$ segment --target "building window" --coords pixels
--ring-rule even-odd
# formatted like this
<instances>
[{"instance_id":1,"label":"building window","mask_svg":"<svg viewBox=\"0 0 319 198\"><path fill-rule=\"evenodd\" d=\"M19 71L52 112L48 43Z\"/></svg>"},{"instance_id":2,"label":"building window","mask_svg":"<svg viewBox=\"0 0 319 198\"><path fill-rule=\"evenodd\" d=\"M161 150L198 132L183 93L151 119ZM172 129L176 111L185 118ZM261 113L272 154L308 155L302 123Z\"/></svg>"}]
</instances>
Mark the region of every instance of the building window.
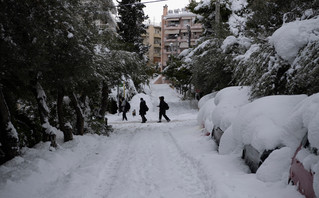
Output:
<instances>
[{"instance_id":1,"label":"building window","mask_svg":"<svg viewBox=\"0 0 319 198\"><path fill-rule=\"evenodd\" d=\"M162 33L161 32L159 29L155 29L155 33L158 34Z\"/></svg>"},{"instance_id":2,"label":"building window","mask_svg":"<svg viewBox=\"0 0 319 198\"><path fill-rule=\"evenodd\" d=\"M161 44L161 39L155 38L154 40L154 44Z\"/></svg>"},{"instance_id":3,"label":"building window","mask_svg":"<svg viewBox=\"0 0 319 198\"><path fill-rule=\"evenodd\" d=\"M167 24L168 27L174 27L179 26L180 22L179 24L179 21L168 21Z\"/></svg>"},{"instance_id":4,"label":"building window","mask_svg":"<svg viewBox=\"0 0 319 198\"><path fill-rule=\"evenodd\" d=\"M187 25L191 25L190 22L191 22L190 19L186 19L184 20L183 21L183 27L186 27Z\"/></svg>"}]
</instances>

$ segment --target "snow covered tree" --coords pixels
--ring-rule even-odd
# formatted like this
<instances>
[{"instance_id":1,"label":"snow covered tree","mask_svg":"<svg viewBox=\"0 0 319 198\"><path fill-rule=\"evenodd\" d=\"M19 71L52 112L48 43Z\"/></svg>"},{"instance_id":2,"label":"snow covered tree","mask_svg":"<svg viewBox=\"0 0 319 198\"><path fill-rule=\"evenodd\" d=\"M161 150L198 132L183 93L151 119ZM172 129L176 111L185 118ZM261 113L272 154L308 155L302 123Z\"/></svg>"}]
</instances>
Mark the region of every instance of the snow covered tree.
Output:
<instances>
[{"instance_id":1,"label":"snow covered tree","mask_svg":"<svg viewBox=\"0 0 319 198\"><path fill-rule=\"evenodd\" d=\"M0 164L18 155L20 151L19 146L19 139L18 134L16 130L11 121L11 117L6 101L2 92L2 87L0 83Z\"/></svg>"},{"instance_id":2,"label":"snow covered tree","mask_svg":"<svg viewBox=\"0 0 319 198\"><path fill-rule=\"evenodd\" d=\"M144 24L143 23L148 17L144 15L144 13L143 9L145 5L141 3L141 0L123 0L119 2L118 12L120 21L118 24L119 28L118 32L121 37L121 39L125 42L127 46L127 50L139 53L141 55L145 54L147 50L147 45L146 47L143 43L142 34L146 34L146 28Z\"/></svg>"}]
</instances>

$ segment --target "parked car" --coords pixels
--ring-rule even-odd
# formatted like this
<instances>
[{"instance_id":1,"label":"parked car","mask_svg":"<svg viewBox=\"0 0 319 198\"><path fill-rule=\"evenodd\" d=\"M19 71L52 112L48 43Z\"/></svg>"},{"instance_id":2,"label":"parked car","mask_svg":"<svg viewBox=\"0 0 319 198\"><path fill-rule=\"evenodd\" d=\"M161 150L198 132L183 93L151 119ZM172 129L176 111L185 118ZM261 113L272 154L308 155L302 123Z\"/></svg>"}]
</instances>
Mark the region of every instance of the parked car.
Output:
<instances>
[{"instance_id":1,"label":"parked car","mask_svg":"<svg viewBox=\"0 0 319 198\"><path fill-rule=\"evenodd\" d=\"M314 198L316 197L313 186L315 172L312 170L308 170L304 167L303 163L299 160L297 156L301 151L301 150L306 149L307 153L310 155L314 155L318 156L318 149L311 147L311 146L308 140L308 134L306 134L302 140L300 145L297 149L292 159L290 170L289 180L288 182L294 185L298 185L298 191L302 194L306 196L306 198Z\"/></svg>"},{"instance_id":2,"label":"parked car","mask_svg":"<svg viewBox=\"0 0 319 198\"><path fill-rule=\"evenodd\" d=\"M269 150L265 150L262 152L260 152L255 148L251 145L250 144L248 145L244 145L244 148L242 154L242 158L248 166L250 169L252 173L256 173L257 170L266 159L271 153L273 151L280 148L282 146L274 148L275 149Z\"/></svg>"}]
</instances>

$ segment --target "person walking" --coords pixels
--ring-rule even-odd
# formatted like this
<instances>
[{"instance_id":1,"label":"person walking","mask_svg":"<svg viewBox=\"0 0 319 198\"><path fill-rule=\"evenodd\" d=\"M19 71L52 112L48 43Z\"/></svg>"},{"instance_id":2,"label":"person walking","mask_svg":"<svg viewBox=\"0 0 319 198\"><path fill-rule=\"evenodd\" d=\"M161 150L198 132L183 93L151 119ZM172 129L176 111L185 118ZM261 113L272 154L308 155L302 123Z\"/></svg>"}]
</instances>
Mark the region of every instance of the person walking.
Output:
<instances>
[{"instance_id":1,"label":"person walking","mask_svg":"<svg viewBox=\"0 0 319 198\"><path fill-rule=\"evenodd\" d=\"M123 111L122 116L122 121L126 120L127 122L127 118L126 113L130 110L130 106L129 102L125 99L124 99L121 105L122 105L122 113Z\"/></svg>"},{"instance_id":2,"label":"person walking","mask_svg":"<svg viewBox=\"0 0 319 198\"><path fill-rule=\"evenodd\" d=\"M147 120L145 116L147 111L149 110L148 105L147 107L146 103L143 99L142 97L140 100L140 105L139 114L140 114L142 119L142 123L145 123Z\"/></svg>"},{"instance_id":3,"label":"person walking","mask_svg":"<svg viewBox=\"0 0 319 198\"><path fill-rule=\"evenodd\" d=\"M159 121L158 121L160 124L162 117L163 116L166 120L168 122L170 122L170 120L167 116L166 114L166 110L170 109L169 108L168 104L164 101L164 96L160 96L159 98L160 100L160 104L158 105L159 109Z\"/></svg>"}]
</instances>

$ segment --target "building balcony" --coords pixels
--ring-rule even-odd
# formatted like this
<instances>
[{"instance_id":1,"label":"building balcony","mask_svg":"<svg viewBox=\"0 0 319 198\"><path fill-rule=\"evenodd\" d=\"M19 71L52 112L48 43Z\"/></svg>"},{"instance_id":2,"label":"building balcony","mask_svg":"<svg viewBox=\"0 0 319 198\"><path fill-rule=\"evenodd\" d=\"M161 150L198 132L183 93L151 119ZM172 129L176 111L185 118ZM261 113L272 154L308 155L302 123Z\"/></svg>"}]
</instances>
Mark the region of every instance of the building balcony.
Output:
<instances>
[{"instance_id":1,"label":"building balcony","mask_svg":"<svg viewBox=\"0 0 319 198\"><path fill-rule=\"evenodd\" d=\"M161 38L161 34L154 34L154 37L157 38Z\"/></svg>"}]
</instances>

